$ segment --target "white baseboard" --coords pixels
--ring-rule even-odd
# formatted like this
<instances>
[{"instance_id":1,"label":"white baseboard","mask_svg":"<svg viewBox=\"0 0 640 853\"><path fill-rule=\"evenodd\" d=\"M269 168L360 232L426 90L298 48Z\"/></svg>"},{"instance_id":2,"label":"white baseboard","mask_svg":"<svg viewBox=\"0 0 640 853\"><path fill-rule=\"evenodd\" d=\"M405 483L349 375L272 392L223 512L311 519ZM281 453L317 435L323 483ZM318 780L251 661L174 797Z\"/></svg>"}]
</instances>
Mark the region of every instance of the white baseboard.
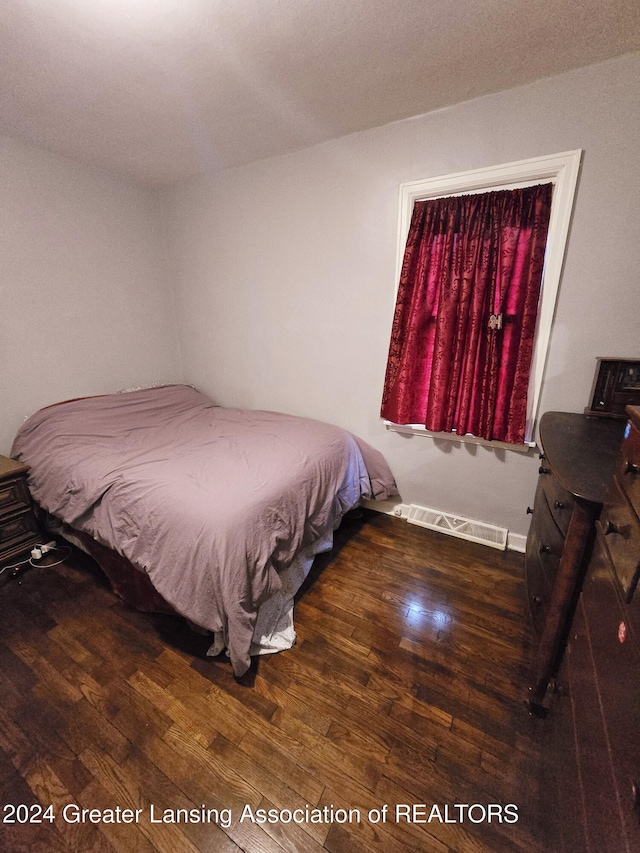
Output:
<instances>
[{"instance_id":1,"label":"white baseboard","mask_svg":"<svg viewBox=\"0 0 640 853\"><path fill-rule=\"evenodd\" d=\"M363 504L366 508L389 515L407 520L412 505L400 503L395 503L393 500L381 501L368 500ZM515 551L521 553L525 553L526 549L526 535L507 532L507 536L506 549ZM448 532L444 530L440 532Z\"/></svg>"},{"instance_id":2,"label":"white baseboard","mask_svg":"<svg viewBox=\"0 0 640 853\"><path fill-rule=\"evenodd\" d=\"M373 500L364 500L363 506L374 511L406 519L408 516L410 505L395 502L392 500L381 501Z\"/></svg>"},{"instance_id":3,"label":"white baseboard","mask_svg":"<svg viewBox=\"0 0 640 853\"><path fill-rule=\"evenodd\" d=\"M525 535L508 532L507 541L507 550L512 550L521 553L526 553L526 544L527 538Z\"/></svg>"}]
</instances>

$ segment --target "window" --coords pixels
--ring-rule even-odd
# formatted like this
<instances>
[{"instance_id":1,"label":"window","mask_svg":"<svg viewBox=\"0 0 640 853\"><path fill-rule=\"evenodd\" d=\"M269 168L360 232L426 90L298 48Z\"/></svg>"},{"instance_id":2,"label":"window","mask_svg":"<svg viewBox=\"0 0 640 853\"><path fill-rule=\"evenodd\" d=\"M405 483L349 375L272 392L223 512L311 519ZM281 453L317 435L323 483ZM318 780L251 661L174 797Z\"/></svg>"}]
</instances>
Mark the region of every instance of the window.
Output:
<instances>
[{"instance_id":1,"label":"window","mask_svg":"<svg viewBox=\"0 0 640 853\"><path fill-rule=\"evenodd\" d=\"M502 441L521 448L531 442L581 154L578 151L403 185L400 192L399 285L382 409L390 427L460 437L470 434L487 441ZM544 259L544 281L540 290Z\"/></svg>"}]
</instances>

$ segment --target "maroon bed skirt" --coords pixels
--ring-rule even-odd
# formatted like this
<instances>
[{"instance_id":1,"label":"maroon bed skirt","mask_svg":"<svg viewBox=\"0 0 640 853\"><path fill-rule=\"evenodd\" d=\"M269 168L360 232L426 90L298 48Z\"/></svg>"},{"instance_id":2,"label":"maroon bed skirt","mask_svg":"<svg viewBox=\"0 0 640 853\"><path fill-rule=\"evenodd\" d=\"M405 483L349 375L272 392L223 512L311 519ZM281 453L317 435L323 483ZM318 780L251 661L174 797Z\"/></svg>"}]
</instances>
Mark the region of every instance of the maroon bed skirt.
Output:
<instances>
[{"instance_id":1,"label":"maroon bed skirt","mask_svg":"<svg viewBox=\"0 0 640 853\"><path fill-rule=\"evenodd\" d=\"M71 540L77 539L85 550L96 562L107 577L114 593L127 603L136 609L144 612L176 614L174 608L164 600L162 596L156 591L147 575L141 571L137 570L128 560L109 548L97 542L89 535L68 527L64 524L64 529L69 532Z\"/></svg>"}]
</instances>

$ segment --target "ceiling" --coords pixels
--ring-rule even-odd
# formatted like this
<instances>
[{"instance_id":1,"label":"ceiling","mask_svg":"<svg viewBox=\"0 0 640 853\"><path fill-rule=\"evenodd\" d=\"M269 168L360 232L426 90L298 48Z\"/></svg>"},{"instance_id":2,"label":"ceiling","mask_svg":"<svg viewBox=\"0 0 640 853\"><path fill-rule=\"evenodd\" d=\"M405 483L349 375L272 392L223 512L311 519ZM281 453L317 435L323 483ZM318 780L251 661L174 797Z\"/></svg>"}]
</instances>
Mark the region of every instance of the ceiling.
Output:
<instances>
[{"instance_id":1,"label":"ceiling","mask_svg":"<svg viewBox=\"0 0 640 853\"><path fill-rule=\"evenodd\" d=\"M0 132L150 184L163 184L303 148L322 141L416 115L640 49L640 2L636 0L0 0Z\"/></svg>"}]
</instances>

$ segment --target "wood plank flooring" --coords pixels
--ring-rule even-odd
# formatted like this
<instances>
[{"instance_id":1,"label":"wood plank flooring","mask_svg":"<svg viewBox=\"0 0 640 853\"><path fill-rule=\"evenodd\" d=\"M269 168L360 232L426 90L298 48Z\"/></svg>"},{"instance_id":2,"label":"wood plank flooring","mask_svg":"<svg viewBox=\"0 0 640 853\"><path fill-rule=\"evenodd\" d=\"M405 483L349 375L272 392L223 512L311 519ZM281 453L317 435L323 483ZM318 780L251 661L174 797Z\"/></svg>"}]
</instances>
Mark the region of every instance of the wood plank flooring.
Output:
<instances>
[{"instance_id":1,"label":"wood plank flooring","mask_svg":"<svg viewBox=\"0 0 640 853\"><path fill-rule=\"evenodd\" d=\"M547 722L528 716L523 703L531 644L526 621L522 558L413 527L402 520L366 511L362 519L344 522L331 553L318 558L296 606L297 646L286 652L258 659L243 684L234 679L228 660L204 658L208 640L191 632L179 618L136 613L113 596L93 562L77 551L59 567L36 567L0 587L0 849L4 851L121 851L289 853L405 853L549 853L555 849L553 824L545 807Z\"/></svg>"}]
</instances>

